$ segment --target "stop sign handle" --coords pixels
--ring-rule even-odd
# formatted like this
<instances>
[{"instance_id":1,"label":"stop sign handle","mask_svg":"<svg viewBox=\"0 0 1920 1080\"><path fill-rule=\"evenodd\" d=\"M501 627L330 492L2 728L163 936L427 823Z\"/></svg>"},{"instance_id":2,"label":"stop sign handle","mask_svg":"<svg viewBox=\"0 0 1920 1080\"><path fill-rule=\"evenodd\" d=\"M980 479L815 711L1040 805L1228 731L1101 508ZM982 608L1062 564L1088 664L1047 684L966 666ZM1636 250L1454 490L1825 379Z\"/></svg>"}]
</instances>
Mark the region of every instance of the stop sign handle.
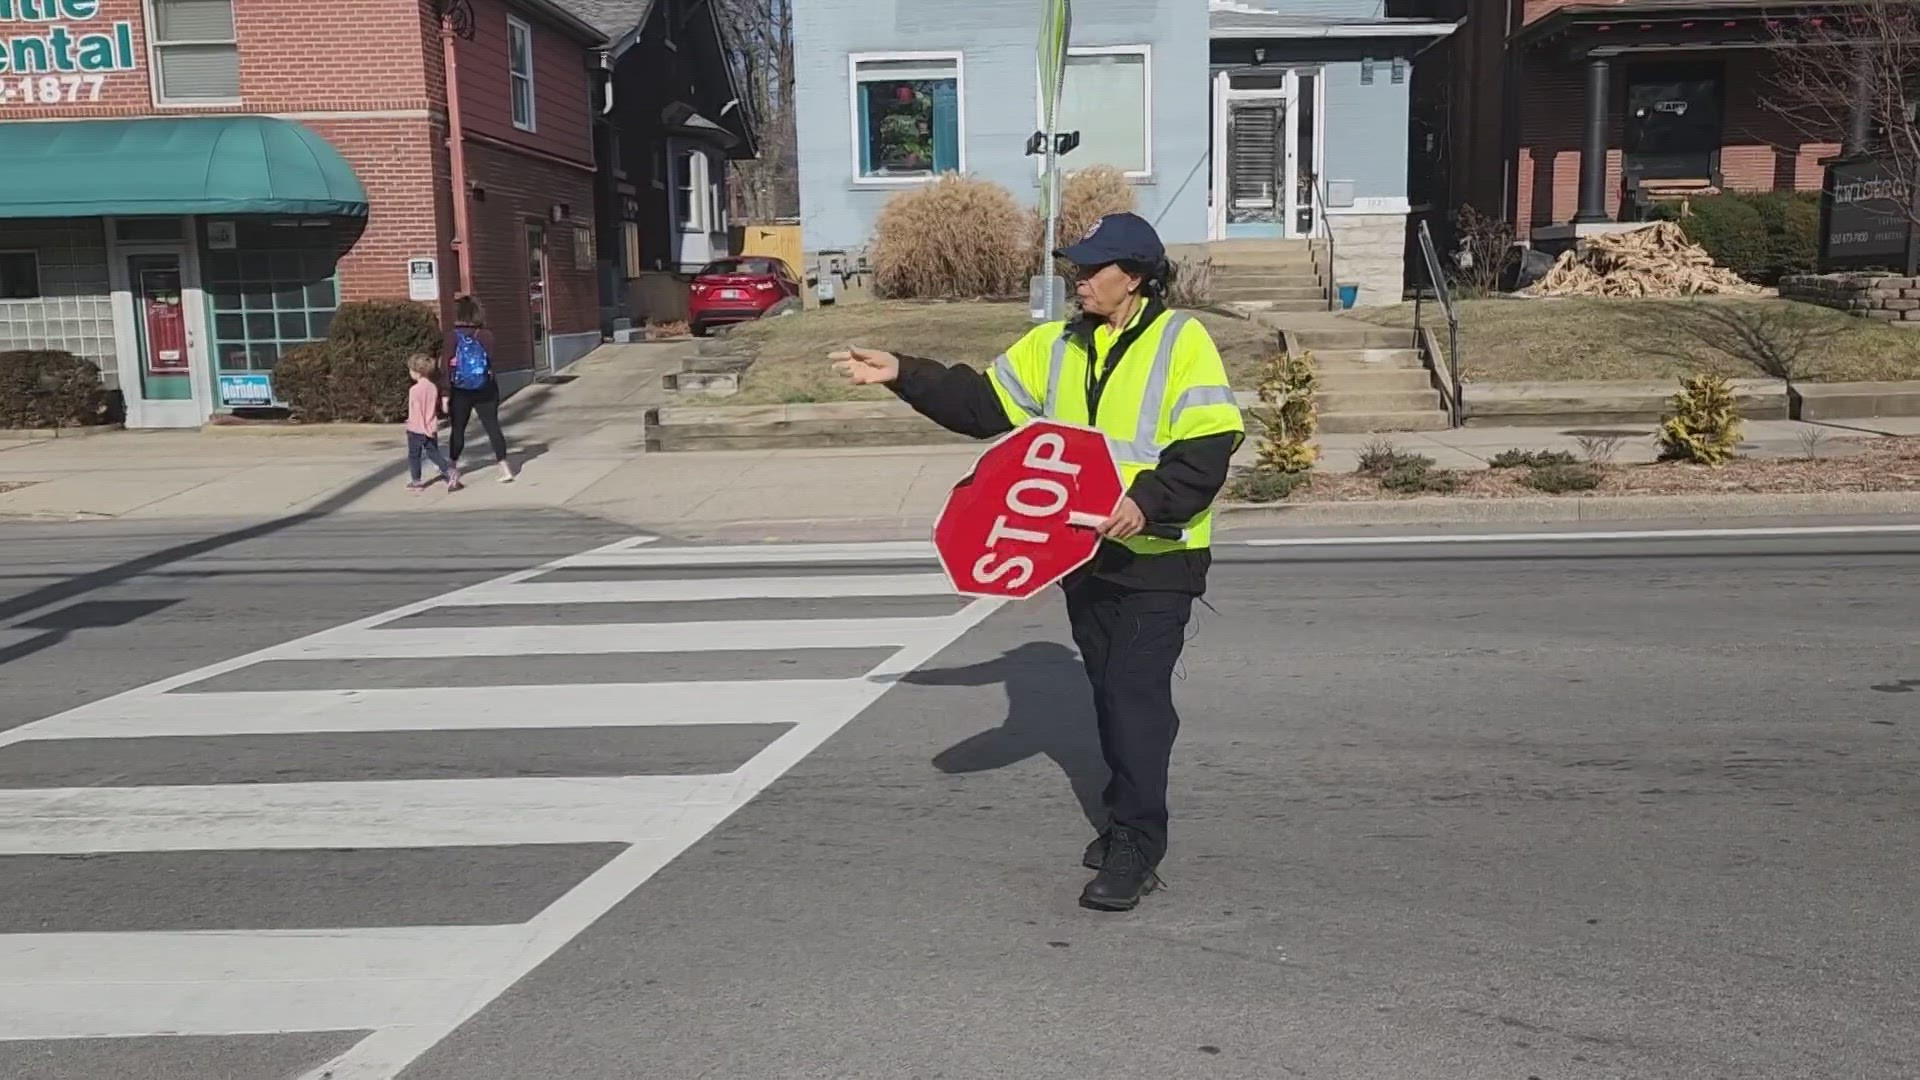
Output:
<instances>
[{"instance_id":1,"label":"stop sign handle","mask_svg":"<svg viewBox=\"0 0 1920 1080\"><path fill-rule=\"evenodd\" d=\"M1187 531L1175 526L1148 522L1141 530L1140 535L1179 543L1187 538ZM1072 511L1069 515L1067 524L1072 527L1085 528L1097 528L1109 518L1080 511Z\"/></svg>"}]
</instances>

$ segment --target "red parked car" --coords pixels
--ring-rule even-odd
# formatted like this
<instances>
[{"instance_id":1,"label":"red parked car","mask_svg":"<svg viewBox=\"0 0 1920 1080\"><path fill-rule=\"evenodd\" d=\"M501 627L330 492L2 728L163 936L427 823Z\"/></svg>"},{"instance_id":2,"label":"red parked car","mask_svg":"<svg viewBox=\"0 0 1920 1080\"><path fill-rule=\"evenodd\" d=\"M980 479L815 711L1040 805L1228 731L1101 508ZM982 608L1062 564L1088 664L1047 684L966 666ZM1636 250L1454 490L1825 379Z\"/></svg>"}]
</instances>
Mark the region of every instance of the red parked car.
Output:
<instances>
[{"instance_id":1,"label":"red parked car","mask_svg":"<svg viewBox=\"0 0 1920 1080\"><path fill-rule=\"evenodd\" d=\"M800 304L801 283L789 266L781 259L762 256L746 256L716 260L706 265L692 281L689 302L689 319L694 335L706 336L714 326L758 319L784 301L792 301L791 307Z\"/></svg>"}]
</instances>

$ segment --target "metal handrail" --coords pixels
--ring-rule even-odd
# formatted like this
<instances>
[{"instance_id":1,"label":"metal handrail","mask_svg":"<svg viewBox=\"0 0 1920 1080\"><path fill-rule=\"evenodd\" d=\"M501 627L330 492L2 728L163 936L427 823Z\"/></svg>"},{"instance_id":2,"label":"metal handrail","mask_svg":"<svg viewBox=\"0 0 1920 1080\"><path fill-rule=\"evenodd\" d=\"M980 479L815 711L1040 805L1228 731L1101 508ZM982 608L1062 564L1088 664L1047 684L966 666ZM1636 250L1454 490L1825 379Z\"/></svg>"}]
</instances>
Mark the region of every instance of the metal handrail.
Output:
<instances>
[{"instance_id":1,"label":"metal handrail","mask_svg":"<svg viewBox=\"0 0 1920 1080\"><path fill-rule=\"evenodd\" d=\"M1328 202L1325 190L1318 175L1308 173L1311 184L1310 196L1314 204L1315 232L1322 234L1326 245L1327 261L1326 303L1328 312L1339 310L1338 280L1335 271L1334 239L1327 215Z\"/></svg>"},{"instance_id":2,"label":"metal handrail","mask_svg":"<svg viewBox=\"0 0 1920 1080\"><path fill-rule=\"evenodd\" d=\"M1450 385L1449 418L1452 427L1461 427L1464 421L1458 333L1459 322L1446 275L1443 269L1426 220L1418 222L1417 234L1430 287L1440 306L1447 324L1447 373ZM1417 342L1423 330L1423 301L1427 291L1416 289L1414 327Z\"/></svg>"}]
</instances>

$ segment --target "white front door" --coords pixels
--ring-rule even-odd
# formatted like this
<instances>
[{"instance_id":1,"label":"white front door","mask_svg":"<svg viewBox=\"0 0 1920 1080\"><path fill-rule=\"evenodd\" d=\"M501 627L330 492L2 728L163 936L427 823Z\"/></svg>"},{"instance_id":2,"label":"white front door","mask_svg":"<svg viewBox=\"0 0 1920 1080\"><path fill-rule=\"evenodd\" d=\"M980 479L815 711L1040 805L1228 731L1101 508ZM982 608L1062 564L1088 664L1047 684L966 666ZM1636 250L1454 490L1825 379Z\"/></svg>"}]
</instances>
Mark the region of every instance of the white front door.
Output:
<instances>
[{"instance_id":1,"label":"white front door","mask_svg":"<svg viewBox=\"0 0 1920 1080\"><path fill-rule=\"evenodd\" d=\"M200 286L197 253L191 242L114 242L108 247L114 304L119 381L125 401L128 427L193 427L204 423L213 411L213 390L203 294ZM185 235L192 236L190 222Z\"/></svg>"},{"instance_id":2,"label":"white front door","mask_svg":"<svg viewBox=\"0 0 1920 1080\"><path fill-rule=\"evenodd\" d=\"M1319 69L1269 69L1216 75L1214 98L1213 238L1311 237L1317 227L1317 210L1313 192L1322 146Z\"/></svg>"}]
</instances>

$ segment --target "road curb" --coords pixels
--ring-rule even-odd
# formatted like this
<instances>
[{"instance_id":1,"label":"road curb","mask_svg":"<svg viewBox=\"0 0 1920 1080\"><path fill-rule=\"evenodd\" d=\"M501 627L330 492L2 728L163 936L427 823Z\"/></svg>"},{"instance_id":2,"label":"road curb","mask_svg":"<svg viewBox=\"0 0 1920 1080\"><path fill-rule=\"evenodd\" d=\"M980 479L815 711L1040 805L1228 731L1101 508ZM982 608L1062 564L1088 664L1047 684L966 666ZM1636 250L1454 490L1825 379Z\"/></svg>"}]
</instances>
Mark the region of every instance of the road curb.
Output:
<instances>
[{"instance_id":1,"label":"road curb","mask_svg":"<svg viewBox=\"0 0 1920 1080\"><path fill-rule=\"evenodd\" d=\"M1437 498L1263 505L1223 504L1219 511L1224 528L1245 528L1276 525L1401 525L1493 523L1538 524L1779 517L1920 514L1920 491L1661 496L1538 497L1476 500Z\"/></svg>"}]
</instances>

